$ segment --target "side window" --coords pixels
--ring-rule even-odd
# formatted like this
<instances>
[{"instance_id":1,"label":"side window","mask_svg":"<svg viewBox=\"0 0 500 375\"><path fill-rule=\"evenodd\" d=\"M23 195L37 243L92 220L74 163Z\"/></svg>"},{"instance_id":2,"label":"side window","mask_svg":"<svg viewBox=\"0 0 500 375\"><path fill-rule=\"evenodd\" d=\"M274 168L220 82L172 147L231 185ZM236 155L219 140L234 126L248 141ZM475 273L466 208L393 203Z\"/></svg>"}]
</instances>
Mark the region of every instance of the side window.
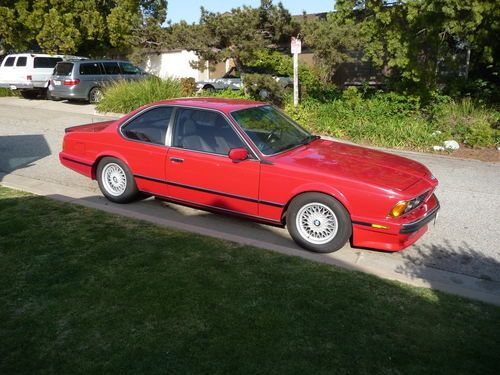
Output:
<instances>
[{"instance_id":1,"label":"side window","mask_svg":"<svg viewBox=\"0 0 500 375\"><path fill-rule=\"evenodd\" d=\"M244 144L224 117L219 113L213 111L189 109L178 109L175 124L173 146L190 150L201 151L223 155L227 155L232 148L245 148Z\"/></svg>"},{"instance_id":2,"label":"side window","mask_svg":"<svg viewBox=\"0 0 500 375\"><path fill-rule=\"evenodd\" d=\"M14 66L15 57L11 56L12 57L8 57L5 62L4 66L9 67Z\"/></svg>"},{"instance_id":3,"label":"side window","mask_svg":"<svg viewBox=\"0 0 500 375\"><path fill-rule=\"evenodd\" d=\"M27 57L23 56L24 57L18 57L16 64L17 67L22 67L26 66L27 62Z\"/></svg>"},{"instance_id":4,"label":"side window","mask_svg":"<svg viewBox=\"0 0 500 375\"><path fill-rule=\"evenodd\" d=\"M58 62L62 61L62 58L46 57L35 57L33 67L36 68L54 68Z\"/></svg>"},{"instance_id":5,"label":"side window","mask_svg":"<svg viewBox=\"0 0 500 375\"><path fill-rule=\"evenodd\" d=\"M112 75L117 75L121 73L120 70L120 68L117 62L105 62L101 64L103 64L105 72L105 74Z\"/></svg>"},{"instance_id":6,"label":"side window","mask_svg":"<svg viewBox=\"0 0 500 375\"><path fill-rule=\"evenodd\" d=\"M126 75L133 75L140 74L140 70L137 67L130 63L120 63L122 69L122 73Z\"/></svg>"},{"instance_id":7,"label":"side window","mask_svg":"<svg viewBox=\"0 0 500 375\"><path fill-rule=\"evenodd\" d=\"M79 71L81 75L99 75L101 74L100 65L99 63L81 63L80 66Z\"/></svg>"},{"instance_id":8,"label":"side window","mask_svg":"<svg viewBox=\"0 0 500 375\"><path fill-rule=\"evenodd\" d=\"M162 145L165 145L165 139L168 126L173 111L173 107L159 107L148 110L128 123L122 130L123 135L130 139Z\"/></svg>"}]
</instances>

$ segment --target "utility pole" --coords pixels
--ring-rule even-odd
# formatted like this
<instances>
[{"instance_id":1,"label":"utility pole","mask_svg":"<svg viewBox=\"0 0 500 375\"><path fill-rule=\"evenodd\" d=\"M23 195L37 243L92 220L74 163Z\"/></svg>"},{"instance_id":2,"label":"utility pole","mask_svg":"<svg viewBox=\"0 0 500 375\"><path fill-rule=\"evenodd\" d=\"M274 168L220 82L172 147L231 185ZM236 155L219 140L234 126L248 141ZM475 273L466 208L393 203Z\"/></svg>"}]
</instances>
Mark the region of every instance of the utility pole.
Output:
<instances>
[{"instance_id":1,"label":"utility pole","mask_svg":"<svg viewBox=\"0 0 500 375\"><path fill-rule=\"evenodd\" d=\"M299 36L291 38L291 52L293 55L293 70L294 74L293 81L293 99L295 108L298 104L299 100L299 87L298 66L299 62L298 61L298 56L301 52L301 41Z\"/></svg>"}]
</instances>

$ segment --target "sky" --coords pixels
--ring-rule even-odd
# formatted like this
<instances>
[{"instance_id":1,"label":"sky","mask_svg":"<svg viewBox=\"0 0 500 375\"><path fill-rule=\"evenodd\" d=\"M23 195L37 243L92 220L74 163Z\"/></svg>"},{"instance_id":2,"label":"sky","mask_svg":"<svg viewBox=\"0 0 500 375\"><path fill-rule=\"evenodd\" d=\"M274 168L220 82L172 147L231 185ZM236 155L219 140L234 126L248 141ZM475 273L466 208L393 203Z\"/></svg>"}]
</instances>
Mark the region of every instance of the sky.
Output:
<instances>
[{"instance_id":1,"label":"sky","mask_svg":"<svg viewBox=\"0 0 500 375\"><path fill-rule=\"evenodd\" d=\"M209 11L220 12L228 11L233 8L244 5L255 7L259 6L261 0L168 0L168 13L167 18L174 23L184 20L190 23L199 21L200 13L200 7L203 6ZM282 0L284 7L288 9L292 15L302 14L304 10L308 13L318 13L333 10L334 0ZM278 4L279 0L275 0L274 3Z\"/></svg>"}]
</instances>

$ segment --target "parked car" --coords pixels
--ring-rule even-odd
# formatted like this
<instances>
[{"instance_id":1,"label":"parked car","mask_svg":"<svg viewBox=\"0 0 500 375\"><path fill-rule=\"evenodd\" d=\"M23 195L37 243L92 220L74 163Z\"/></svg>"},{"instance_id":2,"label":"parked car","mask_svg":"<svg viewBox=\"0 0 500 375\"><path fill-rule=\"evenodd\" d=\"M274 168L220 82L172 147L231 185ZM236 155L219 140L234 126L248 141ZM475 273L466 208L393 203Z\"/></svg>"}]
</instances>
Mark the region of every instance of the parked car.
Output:
<instances>
[{"instance_id":1,"label":"parked car","mask_svg":"<svg viewBox=\"0 0 500 375\"><path fill-rule=\"evenodd\" d=\"M269 72L253 68L244 69L241 73L237 68L233 68L227 72L224 76L220 78L204 80L196 82L196 89L200 91L204 90L209 91L222 90L226 89L237 90L241 89L243 86L244 74L253 74L257 73L264 74L268 74ZM289 77L273 75L273 78L284 88L293 88L293 79Z\"/></svg>"},{"instance_id":2,"label":"parked car","mask_svg":"<svg viewBox=\"0 0 500 375\"><path fill-rule=\"evenodd\" d=\"M34 98L40 94L46 94L50 77L56 64L64 59L64 56L60 55L55 56L43 54L37 54L23 53L21 54L12 54L5 56L0 66L0 87L9 88L13 90L20 90L21 95L26 98Z\"/></svg>"},{"instance_id":3,"label":"parked car","mask_svg":"<svg viewBox=\"0 0 500 375\"><path fill-rule=\"evenodd\" d=\"M286 226L293 239L302 246L315 252L329 252L338 250L350 240L354 246L394 251L404 249L419 239L427 231L427 223L435 219L440 206L434 192L439 182L424 165L402 157L353 145L322 139L307 132L277 109L264 103L227 99L190 98L161 101L141 108L118 120L67 128L59 158L63 165L97 181L104 196L113 202L124 203L133 201L139 193L152 195L158 198L203 209L233 214L275 225Z\"/></svg>"},{"instance_id":4,"label":"parked car","mask_svg":"<svg viewBox=\"0 0 500 375\"><path fill-rule=\"evenodd\" d=\"M109 60L73 60L69 61L59 62L55 67L53 74L50 80L49 90L49 94L52 99L86 100L92 103L96 103L100 101L102 97L102 89L107 83L121 79L127 79L131 80L141 78L147 75L143 70L127 61Z\"/></svg>"}]
</instances>

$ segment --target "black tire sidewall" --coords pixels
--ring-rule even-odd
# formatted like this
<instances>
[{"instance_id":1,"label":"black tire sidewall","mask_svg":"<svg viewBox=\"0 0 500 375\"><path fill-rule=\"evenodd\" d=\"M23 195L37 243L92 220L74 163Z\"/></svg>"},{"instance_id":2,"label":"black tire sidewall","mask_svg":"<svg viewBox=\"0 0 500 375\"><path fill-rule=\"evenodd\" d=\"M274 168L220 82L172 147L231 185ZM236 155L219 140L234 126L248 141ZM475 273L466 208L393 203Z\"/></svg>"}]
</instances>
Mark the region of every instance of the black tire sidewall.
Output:
<instances>
[{"instance_id":1,"label":"black tire sidewall","mask_svg":"<svg viewBox=\"0 0 500 375\"><path fill-rule=\"evenodd\" d=\"M137 197L139 192L133 176L126 164L120 160L112 157L105 157L99 161L96 171L96 178L98 182L99 187L104 196L109 200L116 203L128 203L135 200ZM127 180L127 185L125 191L121 195L117 196L112 195L108 193L103 185L102 178L102 172L106 165L111 164L109 163L114 163L120 166L124 170Z\"/></svg>"},{"instance_id":2,"label":"black tire sidewall","mask_svg":"<svg viewBox=\"0 0 500 375\"><path fill-rule=\"evenodd\" d=\"M349 213L341 203L336 199L328 195L320 193L305 193L296 197L290 204L288 208L286 217L287 221L287 228L292 238L301 246L311 251L321 253L328 253L336 251L342 248L347 242L351 236L352 232L352 224ZM338 224L338 228L336 236L330 241L324 244L314 244L309 242L301 236L296 226L296 218L299 211L306 204L315 202L323 204L329 207L333 211L337 218Z\"/></svg>"}]
</instances>

